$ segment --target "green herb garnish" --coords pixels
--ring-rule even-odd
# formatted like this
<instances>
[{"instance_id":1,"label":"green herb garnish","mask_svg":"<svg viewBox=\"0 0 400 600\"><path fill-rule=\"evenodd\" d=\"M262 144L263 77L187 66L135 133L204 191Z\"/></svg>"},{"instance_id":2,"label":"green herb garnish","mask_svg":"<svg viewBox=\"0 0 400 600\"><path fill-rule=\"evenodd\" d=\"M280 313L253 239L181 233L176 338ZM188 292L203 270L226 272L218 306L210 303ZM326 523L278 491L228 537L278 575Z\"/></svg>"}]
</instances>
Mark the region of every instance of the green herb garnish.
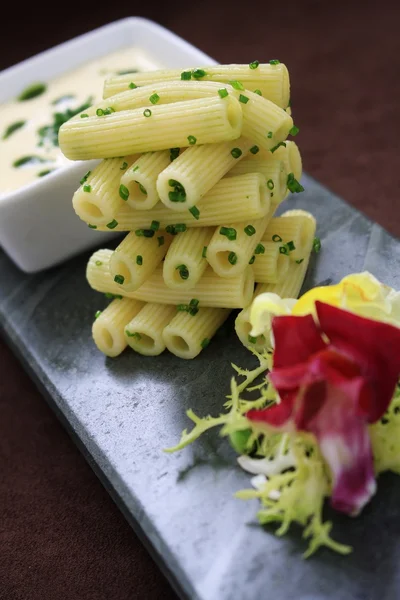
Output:
<instances>
[{"instance_id":1,"label":"green herb garnish","mask_svg":"<svg viewBox=\"0 0 400 600\"><path fill-rule=\"evenodd\" d=\"M119 196L125 201L127 201L129 197L129 190L125 185L121 184L119 188Z\"/></svg>"},{"instance_id":2,"label":"green herb garnish","mask_svg":"<svg viewBox=\"0 0 400 600\"><path fill-rule=\"evenodd\" d=\"M292 125L294 126L290 129L289 134L293 136L295 136L299 133L299 129L296 125Z\"/></svg>"},{"instance_id":3,"label":"green herb garnish","mask_svg":"<svg viewBox=\"0 0 400 600\"><path fill-rule=\"evenodd\" d=\"M180 148L170 148L170 160L171 162L178 158L180 152Z\"/></svg>"},{"instance_id":4,"label":"green herb garnish","mask_svg":"<svg viewBox=\"0 0 400 600\"><path fill-rule=\"evenodd\" d=\"M321 242L320 238L316 237L315 237L313 241L313 245L312 249L315 253L319 253L321 249Z\"/></svg>"},{"instance_id":5,"label":"green herb garnish","mask_svg":"<svg viewBox=\"0 0 400 600\"><path fill-rule=\"evenodd\" d=\"M136 332L133 332L133 333L128 330L125 330L125 332L128 338L129 337L136 338L139 342L141 338L142 337L140 333Z\"/></svg>"},{"instance_id":6,"label":"green herb garnish","mask_svg":"<svg viewBox=\"0 0 400 600\"><path fill-rule=\"evenodd\" d=\"M138 87L134 82L130 82L129 86L127 87L130 89L136 89Z\"/></svg>"},{"instance_id":7,"label":"green herb garnish","mask_svg":"<svg viewBox=\"0 0 400 600\"><path fill-rule=\"evenodd\" d=\"M235 147L235 148L232 149L231 152L232 157L236 159L240 157L242 154L242 152L240 148Z\"/></svg>"},{"instance_id":8,"label":"green herb garnish","mask_svg":"<svg viewBox=\"0 0 400 600\"><path fill-rule=\"evenodd\" d=\"M54 169L48 169L46 170L41 171L38 173L38 177L43 177L51 173Z\"/></svg>"},{"instance_id":9,"label":"green herb garnish","mask_svg":"<svg viewBox=\"0 0 400 600\"><path fill-rule=\"evenodd\" d=\"M210 340L208 338L204 338L201 342L201 344L200 344L202 349L204 349L210 344Z\"/></svg>"},{"instance_id":10,"label":"green herb garnish","mask_svg":"<svg viewBox=\"0 0 400 600\"><path fill-rule=\"evenodd\" d=\"M155 220L153 220L150 226L150 229L154 231L157 231L160 227L160 222Z\"/></svg>"},{"instance_id":11,"label":"green herb garnish","mask_svg":"<svg viewBox=\"0 0 400 600\"><path fill-rule=\"evenodd\" d=\"M251 236L255 234L256 232L256 230L253 225L249 225L244 228L244 233L245 231L246 235Z\"/></svg>"},{"instance_id":12,"label":"green herb garnish","mask_svg":"<svg viewBox=\"0 0 400 600\"><path fill-rule=\"evenodd\" d=\"M114 280L117 284L122 285L124 283L125 279L126 278L122 275L118 274L116 276L115 274Z\"/></svg>"},{"instance_id":13,"label":"green herb garnish","mask_svg":"<svg viewBox=\"0 0 400 600\"><path fill-rule=\"evenodd\" d=\"M164 236L159 236L158 238L157 236L158 243L158 247L159 247L163 245L164 245L165 241Z\"/></svg>"},{"instance_id":14,"label":"green herb garnish","mask_svg":"<svg viewBox=\"0 0 400 600\"><path fill-rule=\"evenodd\" d=\"M233 88L237 90L244 91L245 89L242 83L236 80L235 80L227 82L233 87Z\"/></svg>"},{"instance_id":15,"label":"green herb garnish","mask_svg":"<svg viewBox=\"0 0 400 600\"><path fill-rule=\"evenodd\" d=\"M257 69L258 68L260 63L259 62L257 59L256 61L254 61L249 64L249 68L253 70Z\"/></svg>"},{"instance_id":16,"label":"green herb garnish","mask_svg":"<svg viewBox=\"0 0 400 600\"><path fill-rule=\"evenodd\" d=\"M304 260L304 258L300 258L302 259L299 259L295 261L297 265L298 264L301 264Z\"/></svg>"},{"instance_id":17,"label":"green herb garnish","mask_svg":"<svg viewBox=\"0 0 400 600\"><path fill-rule=\"evenodd\" d=\"M22 166L28 165L32 166L31 165L48 162L47 160L36 155L28 155L20 158L13 162L13 167L18 168Z\"/></svg>"},{"instance_id":18,"label":"green herb garnish","mask_svg":"<svg viewBox=\"0 0 400 600\"><path fill-rule=\"evenodd\" d=\"M269 64L272 65L276 65L280 64L280 61L277 59L273 59L269 61Z\"/></svg>"},{"instance_id":19,"label":"green herb garnish","mask_svg":"<svg viewBox=\"0 0 400 600\"><path fill-rule=\"evenodd\" d=\"M199 210L196 206L192 206L189 210L189 211L196 220L199 220L200 215L200 211Z\"/></svg>"},{"instance_id":20,"label":"green herb garnish","mask_svg":"<svg viewBox=\"0 0 400 600\"><path fill-rule=\"evenodd\" d=\"M87 193L90 193L92 189L91 186L92 185L86 184L83 187L83 191Z\"/></svg>"},{"instance_id":21,"label":"green herb garnish","mask_svg":"<svg viewBox=\"0 0 400 600\"><path fill-rule=\"evenodd\" d=\"M257 342L257 338L254 337L250 335L248 335L248 341L251 343L255 344Z\"/></svg>"},{"instance_id":22,"label":"green herb garnish","mask_svg":"<svg viewBox=\"0 0 400 600\"><path fill-rule=\"evenodd\" d=\"M269 190L273 190L274 188L274 183L272 179L268 179L270 180L267 180L267 186Z\"/></svg>"},{"instance_id":23,"label":"green herb garnish","mask_svg":"<svg viewBox=\"0 0 400 600\"><path fill-rule=\"evenodd\" d=\"M99 319L97 318L103 313L101 312L103 311L99 310L97 311L96 311L95 315L95 319Z\"/></svg>"},{"instance_id":24,"label":"green herb garnish","mask_svg":"<svg viewBox=\"0 0 400 600\"><path fill-rule=\"evenodd\" d=\"M249 263L249 265L252 265L255 261L256 257L257 256L253 255L250 260Z\"/></svg>"},{"instance_id":25,"label":"green herb garnish","mask_svg":"<svg viewBox=\"0 0 400 600\"><path fill-rule=\"evenodd\" d=\"M197 141L197 138L195 136L191 135L190 134L187 138L190 145L195 145Z\"/></svg>"},{"instance_id":26,"label":"green herb garnish","mask_svg":"<svg viewBox=\"0 0 400 600\"><path fill-rule=\"evenodd\" d=\"M34 83L24 89L18 97L17 100L21 102L29 100L37 97L45 92L47 88L47 85L43 83Z\"/></svg>"},{"instance_id":27,"label":"green herb garnish","mask_svg":"<svg viewBox=\"0 0 400 600\"><path fill-rule=\"evenodd\" d=\"M160 99L160 97L156 92L149 97L149 100L153 105L158 103Z\"/></svg>"},{"instance_id":28,"label":"green herb garnish","mask_svg":"<svg viewBox=\"0 0 400 600\"><path fill-rule=\"evenodd\" d=\"M280 146L286 147L286 143L284 142L279 142L277 145L270 149L270 152L273 153L280 147L282 147Z\"/></svg>"},{"instance_id":29,"label":"green herb garnish","mask_svg":"<svg viewBox=\"0 0 400 600\"><path fill-rule=\"evenodd\" d=\"M127 162L123 162L120 168L120 170L126 170L128 166L128 163Z\"/></svg>"},{"instance_id":30,"label":"green herb garnish","mask_svg":"<svg viewBox=\"0 0 400 600\"><path fill-rule=\"evenodd\" d=\"M17 121L9 125L6 129L2 137L3 141L9 137L18 130L22 128L26 123L26 122L27 121L23 120L21 121Z\"/></svg>"},{"instance_id":31,"label":"green herb garnish","mask_svg":"<svg viewBox=\"0 0 400 600\"><path fill-rule=\"evenodd\" d=\"M187 280L189 277L189 271L186 265L184 264L182 264L175 267L175 269L179 271L180 276L182 280Z\"/></svg>"},{"instance_id":32,"label":"green herb garnish","mask_svg":"<svg viewBox=\"0 0 400 600\"><path fill-rule=\"evenodd\" d=\"M228 261L231 265L235 265L237 262L238 258L236 253L234 252L230 252L228 256Z\"/></svg>"},{"instance_id":33,"label":"green herb garnish","mask_svg":"<svg viewBox=\"0 0 400 600\"><path fill-rule=\"evenodd\" d=\"M228 92L226 88L223 88L218 90L218 93L221 98L224 98L228 96Z\"/></svg>"},{"instance_id":34,"label":"green herb garnish","mask_svg":"<svg viewBox=\"0 0 400 600\"><path fill-rule=\"evenodd\" d=\"M168 193L169 200L172 202L185 202L186 200L186 194L184 186L182 185L177 181L173 179L168 180L168 185L174 189Z\"/></svg>"},{"instance_id":35,"label":"green herb garnish","mask_svg":"<svg viewBox=\"0 0 400 600\"><path fill-rule=\"evenodd\" d=\"M74 109L67 108L64 112L58 112L53 114L53 121L50 125L46 125L38 129L38 133L40 140L38 145L43 146L47 142L54 146L59 146L58 138L59 130L61 126L73 117L90 107L93 99L90 96L86 102Z\"/></svg>"},{"instance_id":36,"label":"green herb garnish","mask_svg":"<svg viewBox=\"0 0 400 600\"><path fill-rule=\"evenodd\" d=\"M250 148L250 152L254 155L258 153L259 151L259 147L256 145L254 145L254 146Z\"/></svg>"},{"instance_id":37,"label":"green herb garnish","mask_svg":"<svg viewBox=\"0 0 400 600\"><path fill-rule=\"evenodd\" d=\"M118 223L114 218L111 222L106 225L106 227L110 229L115 229L113 228L117 227Z\"/></svg>"},{"instance_id":38,"label":"green herb garnish","mask_svg":"<svg viewBox=\"0 0 400 600\"><path fill-rule=\"evenodd\" d=\"M145 109L143 113L143 114L145 117L149 117L153 114L152 113L150 109Z\"/></svg>"},{"instance_id":39,"label":"green herb garnish","mask_svg":"<svg viewBox=\"0 0 400 600\"><path fill-rule=\"evenodd\" d=\"M206 76L208 74L202 69L196 69L192 71L192 75L195 79L199 79Z\"/></svg>"},{"instance_id":40,"label":"green herb garnish","mask_svg":"<svg viewBox=\"0 0 400 600\"><path fill-rule=\"evenodd\" d=\"M264 248L263 244L259 243L255 249L255 255L262 254L266 253L265 252L265 246Z\"/></svg>"},{"instance_id":41,"label":"green herb garnish","mask_svg":"<svg viewBox=\"0 0 400 600\"><path fill-rule=\"evenodd\" d=\"M236 240L237 236L237 234L236 229L227 227L221 227L219 231L220 234L225 236L231 241Z\"/></svg>"},{"instance_id":42,"label":"green herb garnish","mask_svg":"<svg viewBox=\"0 0 400 600\"><path fill-rule=\"evenodd\" d=\"M206 258L207 252L207 246L204 246L202 252L202 258Z\"/></svg>"},{"instance_id":43,"label":"green herb garnish","mask_svg":"<svg viewBox=\"0 0 400 600\"><path fill-rule=\"evenodd\" d=\"M88 227L92 229L97 229L97 226L96 225L88 224Z\"/></svg>"},{"instance_id":44,"label":"green herb garnish","mask_svg":"<svg viewBox=\"0 0 400 600\"><path fill-rule=\"evenodd\" d=\"M181 80L190 80L192 75L193 74L189 71L185 71L181 73Z\"/></svg>"},{"instance_id":45,"label":"green herb garnish","mask_svg":"<svg viewBox=\"0 0 400 600\"><path fill-rule=\"evenodd\" d=\"M150 229L139 229L135 230L135 235L139 237L142 237L151 238L154 236L155 232L154 230Z\"/></svg>"},{"instance_id":46,"label":"green herb garnish","mask_svg":"<svg viewBox=\"0 0 400 600\"><path fill-rule=\"evenodd\" d=\"M262 93L260 89L256 89L255 88L254 93L260 96L262 96Z\"/></svg>"},{"instance_id":47,"label":"green herb garnish","mask_svg":"<svg viewBox=\"0 0 400 600\"><path fill-rule=\"evenodd\" d=\"M95 264L97 265L95 266L102 266L103 264L103 262L99 260L96 260Z\"/></svg>"},{"instance_id":48,"label":"green herb garnish","mask_svg":"<svg viewBox=\"0 0 400 600\"><path fill-rule=\"evenodd\" d=\"M293 173L289 173L287 179L287 188L293 193L299 193L304 191L304 187L298 182Z\"/></svg>"},{"instance_id":49,"label":"green herb garnish","mask_svg":"<svg viewBox=\"0 0 400 600\"><path fill-rule=\"evenodd\" d=\"M136 260L136 264L140 266L142 266L143 262L143 257L141 255L137 255Z\"/></svg>"},{"instance_id":50,"label":"green herb garnish","mask_svg":"<svg viewBox=\"0 0 400 600\"><path fill-rule=\"evenodd\" d=\"M80 181L80 184L83 185L87 180L91 173L91 171L88 171L82 178Z\"/></svg>"},{"instance_id":51,"label":"green herb garnish","mask_svg":"<svg viewBox=\"0 0 400 600\"><path fill-rule=\"evenodd\" d=\"M272 241L275 242L282 242L282 237L277 234L274 234L272 237Z\"/></svg>"},{"instance_id":52,"label":"green herb garnish","mask_svg":"<svg viewBox=\"0 0 400 600\"><path fill-rule=\"evenodd\" d=\"M250 99L246 96L241 94L239 96L239 101L242 103L247 104L247 103L249 100Z\"/></svg>"}]
</instances>

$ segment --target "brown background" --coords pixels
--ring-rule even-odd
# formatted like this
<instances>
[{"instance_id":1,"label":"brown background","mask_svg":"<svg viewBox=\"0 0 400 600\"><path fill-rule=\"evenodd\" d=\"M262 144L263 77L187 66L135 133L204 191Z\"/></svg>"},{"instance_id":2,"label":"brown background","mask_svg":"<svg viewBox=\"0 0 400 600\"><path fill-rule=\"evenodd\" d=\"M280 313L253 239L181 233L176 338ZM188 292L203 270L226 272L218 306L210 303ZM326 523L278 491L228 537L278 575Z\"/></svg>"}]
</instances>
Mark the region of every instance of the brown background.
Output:
<instances>
[{"instance_id":1,"label":"brown background","mask_svg":"<svg viewBox=\"0 0 400 600\"><path fill-rule=\"evenodd\" d=\"M221 62L245 62L278 58L289 66L292 83L292 104L295 120L301 131L299 139L306 171L399 237L400 231L398 137L399 133L400 39L398 24L400 13L398 2L333 2L302 0L295 2L241 2L235 9L232 3L206 0L195 2L152 2L148 5L121 0L111 3L57 4L48 9L45 5L16 5L3 9L0 33L0 70L44 49L101 25L125 16L136 15L148 17L171 29ZM37 600L168 599L176 597L167 583L11 353L0 340L0 600Z\"/></svg>"}]
</instances>

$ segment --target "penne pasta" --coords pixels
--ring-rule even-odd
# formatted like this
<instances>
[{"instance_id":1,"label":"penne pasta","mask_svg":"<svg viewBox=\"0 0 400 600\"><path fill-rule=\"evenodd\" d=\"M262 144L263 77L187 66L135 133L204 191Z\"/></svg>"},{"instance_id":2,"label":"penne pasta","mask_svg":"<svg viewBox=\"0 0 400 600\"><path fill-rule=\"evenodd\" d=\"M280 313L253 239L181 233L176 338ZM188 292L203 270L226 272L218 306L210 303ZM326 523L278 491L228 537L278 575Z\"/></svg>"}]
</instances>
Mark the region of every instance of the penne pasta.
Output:
<instances>
[{"instance_id":1,"label":"penne pasta","mask_svg":"<svg viewBox=\"0 0 400 600\"><path fill-rule=\"evenodd\" d=\"M252 69L248 65L222 65L208 66L203 69L186 70L180 69L172 69L155 71L144 73L138 73L112 77L107 79L104 84L103 97L107 98L130 88L132 84L138 87L151 85L155 86L160 82L182 80L182 71L186 72L189 79L193 79L201 83L209 81L228 83L233 82L242 84L245 89L253 91L257 89L262 95L282 108L286 109L289 103L290 87L288 70L283 63L277 64L260 64L256 69ZM201 76L197 77L200 72Z\"/></svg>"},{"instance_id":2,"label":"penne pasta","mask_svg":"<svg viewBox=\"0 0 400 600\"><path fill-rule=\"evenodd\" d=\"M99 314L94 323L92 329L92 333L94 341L98 349L109 357L113 357L117 356L123 352L127 345L124 333L125 326L136 316L143 306L143 302L130 299L125 298L113 300L106 309Z\"/></svg>"},{"instance_id":3,"label":"penne pasta","mask_svg":"<svg viewBox=\"0 0 400 600\"><path fill-rule=\"evenodd\" d=\"M121 158L114 158L104 160L91 171L86 174L81 181L81 185L75 193L72 201L73 207L77 215L84 221L94 225L105 222L108 223L112 221L123 203L123 199L119 192L121 174L132 164L136 158L134 155Z\"/></svg>"},{"instance_id":4,"label":"penne pasta","mask_svg":"<svg viewBox=\"0 0 400 600\"><path fill-rule=\"evenodd\" d=\"M207 260L215 272L221 277L235 277L245 270L249 264L253 263L253 258L265 250L260 242L275 209L271 209L269 213L260 219L250 221L248 220L238 223L230 223L223 226L217 227L207 249Z\"/></svg>"},{"instance_id":5,"label":"penne pasta","mask_svg":"<svg viewBox=\"0 0 400 600\"><path fill-rule=\"evenodd\" d=\"M188 138L193 135L199 144L214 143L236 139L241 135L243 118L240 104L236 98L230 96L223 99L219 97L210 97L164 105L156 105L151 108L120 111L100 116L95 115L69 121L61 126L59 133L60 148L66 157L72 160L82 160L113 157L129 154L167 149L173 147L185 147L190 145Z\"/></svg>"},{"instance_id":6,"label":"penne pasta","mask_svg":"<svg viewBox=\"0 0 400 600\"><path fill-rule=\"evenodd\" d=\"M163 265L163 276L166 286L172 289L192 289L197 283L206 269L208 265L206 258L207 247L214 233L214 228L191 228L184 232L180 233L174 238L165 258Z\"/></svg>"},{"instance_id":7,"label":"penne pasta","mask_svg":"<svg viewBox=\"0 0 400 600\"><path fill-rule=\"evenodd\" d=\"M167 149L161 151L146 153L139 157L122 176L120 182L126 189L124 191L127 197L126 201L128 205L135 209L144 210L148 210L154 207L159 200L159 198L156 186L158 176L170 163L170 153Z\"/></svg>"},{"instance_id":8,"label":"penne pasta","mask_svg":"<svg viewBox=\"0 0 400 600\"><path fill-rule=\"evenodd\" d=\"M175 211L181 211L185 209L189 209L198 203L211 188L243 157L247 154L253 144L248 140L242 137L237 140L215 144L194 145L186 150L163 171L159 175L157 181L157 189L159 197L165 206Z\"/></svg>"},{"instance_id":9,"label":"penne pasta","mask_svg":"<svg viewBox=\"0 0 400 600\"><path fill-rule=\"evenodd\" d=\"M167 287L163 281L162 266L158 267L151 277L137 290L133 292L127 292L115 283L109 271L109 267L112 250L99 250L92 255L88 264L86 274L89 285L94 289L103 293L120 294L126 297L149 302L154 302L162 304L172 304L176 305L189 303L193 299L197 299L201 306L209 306L225 308L242 308L247 306L251 300L254 288L254 275L250 266L240 275L233 278L221 278L216 275L211 268L207 269L200 280L192 290L174 290Z\"/></svg>"},{"instance_id":10,"label":"penne pasta","mask_svg":"<svg viewBox=\"0 0 400 600\"><path fill-rule=\"evenodd\" d=\"M264 248L264 253L256 255L253 265L253 269L256 282L267 283L276 283L280 282L287 276L290 262L289 258L286 254L282 254L279 250L279 244L262 240L261 242Z\"/></svg>"},{"instance_id":11,"label":"penne pasta","mask_svg":"<svg viewBox=\"0 0 400 600\"><path fill-rule=\"evenodd\" d=\"M265 178L261 174L255 173L229 178L222 178L203 198L196 219L189 211L179 212L172 211L160 203L155 206L151 211L136 211L124 204L112 225L114 231L131 231L140 228L149 228L153 219L159 221L161 229L178 224L182 224L189 228L193 227L216 226L225 222L237 223L247 219L258 219L266 215L270 209L270 200L269 191L265 184ZM105 223L101 225L97 225L97 229L107 231L110 225Z\"/></svg>"},{"instance_id":12,"label":"penne pasta","mask_svg":"<svg viewBox=\"0 0 400 600\"><path fill-rule=\"evenodd\" d=\"M279 160L273 160L255 159L253 158L249 160L245 159L235 166L227 175L229 177L234 176L238 176L251 173L261 173L265 179L266 182L271 203L276 206L284 199L287 193L287 172L283 161Z\"/></svg>"},{"instance_id":13,"label":"penne pasta","mask_svg":"<svg viewBox=\"0 0 400 600\"><path fill-rule=\"evenodd\" d=\"M193 315L187 312L179 312L164 329L163 336L164 342L169 351L179 357L186 359L193 359L207 346L218 329L228 317L231 311L223 308L206 308L200 307L197 313Z\"/></svg>"},{"instance_id":14,"label":"penne pasta","mask_svg":"<svg viewBox=\"0 0 400 600\"><path fill-rule=\"evenodd\" d=\"M176 307L172 305L168 305L147 303L140 311L125 327L125 339L128 345L134 350L142 355L151 356L155 356L161 354L166 348L163 336L164 329L175 316L177 311Z\"/></svg>"},{"instance_id":15,"label":"penne pasta","mask_svg":"<svg viewBox=\"0 0 400 600\"><path fill-rule=\"evenodd\" d=\"M133 291L139 288L152 274L161 262L168 250L170 244L172 240L172 236L163 231L155 231L151 229L149 230L139 230L140 236L135 232L129 233L114 251L110 260L110 273L113 279L120 287L126 291ZM152 233L154 237L146 237Z\"/></svg>"}]
</instances>

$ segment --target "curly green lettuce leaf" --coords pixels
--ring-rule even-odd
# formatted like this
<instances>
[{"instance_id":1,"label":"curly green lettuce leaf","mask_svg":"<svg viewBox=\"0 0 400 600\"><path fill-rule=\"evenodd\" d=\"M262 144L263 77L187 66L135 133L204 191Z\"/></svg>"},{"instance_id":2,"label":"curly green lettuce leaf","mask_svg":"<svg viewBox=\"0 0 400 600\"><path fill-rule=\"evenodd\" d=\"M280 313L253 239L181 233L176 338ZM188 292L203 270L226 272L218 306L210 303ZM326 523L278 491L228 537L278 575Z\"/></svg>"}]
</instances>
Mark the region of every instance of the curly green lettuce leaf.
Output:
<instances>
[{"instance_id":1,"label":"curly green lettuce leaf","mask_svg":"<svg viewBox=\"0 0 400 600\"><path fill-rule=\"evenodd\" d=\"M374 466L376 474L386 471L391 471L400 475L400 387L397 386L395 395L387 411L380 421L370 426L369 431L372 445L374 460Z\"/></svg>"}]
</instances>

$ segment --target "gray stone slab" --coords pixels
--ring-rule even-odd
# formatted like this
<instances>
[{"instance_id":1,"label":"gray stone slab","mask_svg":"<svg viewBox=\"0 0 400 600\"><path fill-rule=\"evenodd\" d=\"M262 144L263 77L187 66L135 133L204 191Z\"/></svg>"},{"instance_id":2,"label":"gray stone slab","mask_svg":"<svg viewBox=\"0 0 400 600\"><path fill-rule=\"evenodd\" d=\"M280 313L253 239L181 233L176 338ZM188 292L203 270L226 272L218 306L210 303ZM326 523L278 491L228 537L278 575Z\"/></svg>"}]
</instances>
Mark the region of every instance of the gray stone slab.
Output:
<instances>
[{"instance_id":1,"label":"gray stone slab","mask_svg":"<svg viewBox=\"0 0 400 600\"><path fill-rule=\"evenodd\" d=\"M85 280L85 266L88 255L81 256L56 269L32 276L22 274L0 251L0 326L6 338L65 423L95 470L131 523L141 536L182 597L206 600L257 600L266 598L308 600L392 600L400 597L400 480L390 474L380 477L379 492L358 520L332 514L335 537L354 546L355 552L345 559L324 549L306 562L300 556L305 547L299 530L293 529L285 538L276 538L271 530L259 527L255 518L257 502L242 502L233 497L234 491L249 486L249 477L236 466L235 454L215 432L210 432L194 445L175 455L164 455L162 448L172 445L179 439L182 429L189 425L185 412L190 407L201 415L218 413L229 387L232 361L250 367L254 359L236 340L232 328L224 328L206 351L193 361L180 360L166 353L158 358L142 357L128 351L116 360L103 357L91 342L91 326L94 313L106 305L103 297L89 289ZM400 288L400 243L310 178L304 177L305 192L285 202L286 207L306 208L316 215L323 248L319 256L313 259L306 283L306 287L330 280L336 282L347 273L367 269L392 286Z\"/></svg>"}]
</instances>

